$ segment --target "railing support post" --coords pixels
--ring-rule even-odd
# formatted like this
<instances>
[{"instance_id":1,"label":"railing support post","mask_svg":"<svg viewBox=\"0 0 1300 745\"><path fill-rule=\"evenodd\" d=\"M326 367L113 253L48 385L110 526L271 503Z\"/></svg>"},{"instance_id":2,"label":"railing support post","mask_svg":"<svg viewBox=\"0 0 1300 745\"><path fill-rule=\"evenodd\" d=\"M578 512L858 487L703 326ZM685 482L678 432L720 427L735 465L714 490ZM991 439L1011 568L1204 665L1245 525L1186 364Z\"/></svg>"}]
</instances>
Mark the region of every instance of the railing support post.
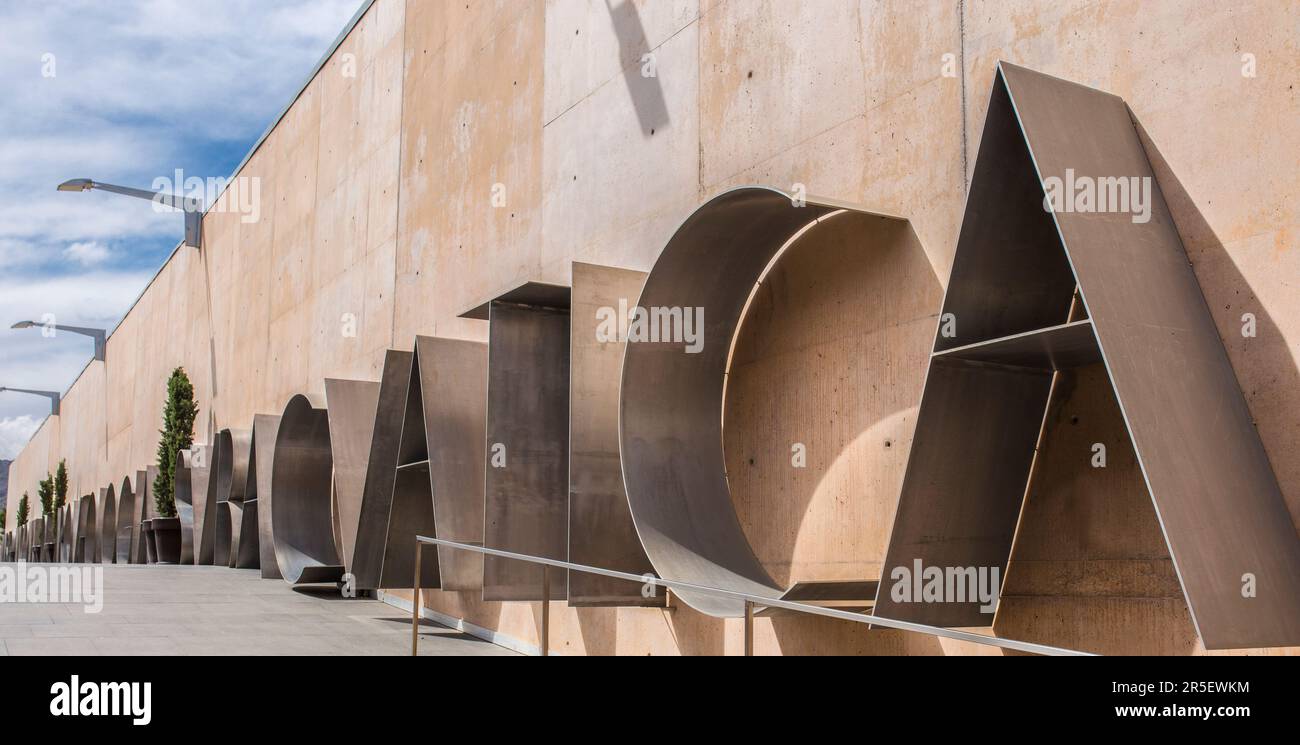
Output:
<instances>
[{"instance_id":1,"label":"railing support post","mask_svg":"<svg viewBox=\"0 0 1300 745\"><path fill-rule=\"evenodd\" d=\"M744 656L753 656L754 647L753 632L754 618L753 614L754 610L754 605L752 601L746 600L744 604Z\"/></svg>"},{"instance_id":2,"label":"railing support post","mask_svg":"<svg viewBox=\"0 0 1300 745\"><path fill-rule=\"evenodd\" d=\"M412 605L412 656L418 656L418 631L421 602L420 591L421 584L422 546L421 542L417 538L416 545Z\"/></svg>"},{"instance_id":3,"label":"railing support post","mask_svg":"<svg viewBox=\"0 0 1300 745\"><path fill-rule=\"evenodd\" d=\"M549 656L550 598L550 588L549 565L542 565L542 593L541 626L539 645L540 656Z\"/></svg>"}]
</instances>

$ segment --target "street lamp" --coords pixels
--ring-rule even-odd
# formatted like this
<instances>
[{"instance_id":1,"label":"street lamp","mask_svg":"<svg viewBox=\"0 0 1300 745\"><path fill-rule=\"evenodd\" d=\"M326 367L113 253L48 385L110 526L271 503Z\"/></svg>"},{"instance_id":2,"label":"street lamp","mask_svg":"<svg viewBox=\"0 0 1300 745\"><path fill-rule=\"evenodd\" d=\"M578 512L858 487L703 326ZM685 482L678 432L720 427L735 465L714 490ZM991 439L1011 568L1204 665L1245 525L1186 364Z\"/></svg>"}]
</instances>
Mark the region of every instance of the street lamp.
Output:
<instances>
[{"instance_id":1,"label":"street lamp","mask_svg":"<svg viewBox=\"0 0 1300 745\"><path fill-rule=\"evenodd\" d=\"M51 416L59 416L60 412L60 408L61 394L57 392L33 390L5 387L0 387L0 393L9 392L25 393L49 398L51 402Z\"/></svg>"},{"instance_id":2,"label":"street lamp","mask_svg":"<svg viewBox=\"0 0 1300 745\"><path fill-rule=\"evenodd\" d=\"M25 329L38 327L48 328L91 337L94 341L94 359L102 362L106 360L106 331L101 329L53 324L41 324L31 321L21 321L12 325L12 329Z\"/></svg>"},{"instance_id":3,"label":"street lamp","mask_svg":"<svg viewBox=\"0 0 1300 745\"><path fill-rule=\"evenodd\" d=\"M82 192L95 189L147 200L185 212L185 245L201 249L202 225L202 201L197 198L133 188L97 182L90 179L73 179L59 185L57 190L67 192Z\"/></svg>"}]
</instances>

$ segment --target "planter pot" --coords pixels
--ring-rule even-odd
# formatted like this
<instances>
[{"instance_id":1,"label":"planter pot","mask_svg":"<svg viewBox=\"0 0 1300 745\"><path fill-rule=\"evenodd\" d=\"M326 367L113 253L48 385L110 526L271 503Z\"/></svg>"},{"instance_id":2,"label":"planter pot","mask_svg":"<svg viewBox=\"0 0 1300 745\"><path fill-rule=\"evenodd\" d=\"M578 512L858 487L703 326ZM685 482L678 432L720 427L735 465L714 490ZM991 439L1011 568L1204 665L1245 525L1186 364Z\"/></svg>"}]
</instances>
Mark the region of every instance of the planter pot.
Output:
<instances>
[{"instance_id":1,"label":"planter pot","mask_svg":"<svg viewBox=\"0 0 1300 745\"><path fill-rule=\"evenodd\" d=\"M157 564L156 546L153 528L153 520L149 519L141 522L141 535L145 542L146 554L146 564Z\"/></svg>"},{"instance_id":2,"label":"planter pot","mask_svg":"<svg viewBox=\"0 0 1300 745\"><path fill-rule=\"evenodd\" d=\"M151 544L156 562L160 564L179 564L181 556L181 524L179 518L156 518L152 520Z\"/></svg>"}]
</instances>

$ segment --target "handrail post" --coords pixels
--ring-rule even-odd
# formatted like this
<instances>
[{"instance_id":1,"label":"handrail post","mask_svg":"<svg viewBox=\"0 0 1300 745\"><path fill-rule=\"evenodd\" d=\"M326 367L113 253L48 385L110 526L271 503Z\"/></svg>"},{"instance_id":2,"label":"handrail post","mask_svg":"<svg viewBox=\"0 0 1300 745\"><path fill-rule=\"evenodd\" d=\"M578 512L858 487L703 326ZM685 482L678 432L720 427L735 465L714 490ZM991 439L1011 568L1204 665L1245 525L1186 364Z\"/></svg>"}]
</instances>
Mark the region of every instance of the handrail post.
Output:
<instances>
[{"instance_id":1,"label":"handrail post","mask_svg":"<svg viewBox=\"0 0 1300 745\"><path fill-rule=\"evenodd\" d=\"M416 544L412 607L412 656L418 656L418 629L421 599L420 597L422 554L422 543L417 539Z\"/></svg>"},{"instance_id":2,"label":"handrail post","mask_svg":"<svg viewBox=\"0 0 1300 745\"><path fill-rule=\"evenodd\" d=\"M549 565L542 564L542 593L541 626L539 646L540 650L540 656L549 656L550 598L550 588Z\"/></svg>"},{"instance_id":3,"label":"handrail post","mask_svg":"<svg viewBox=\"0 0 1300 745\"><path fill-rule=\"evenodd\" d=\"M744 604L744 656L753 656L754 646L753 632L754 618L754 605L752 601L746 600Z\"/></svg>"}]
</instances>

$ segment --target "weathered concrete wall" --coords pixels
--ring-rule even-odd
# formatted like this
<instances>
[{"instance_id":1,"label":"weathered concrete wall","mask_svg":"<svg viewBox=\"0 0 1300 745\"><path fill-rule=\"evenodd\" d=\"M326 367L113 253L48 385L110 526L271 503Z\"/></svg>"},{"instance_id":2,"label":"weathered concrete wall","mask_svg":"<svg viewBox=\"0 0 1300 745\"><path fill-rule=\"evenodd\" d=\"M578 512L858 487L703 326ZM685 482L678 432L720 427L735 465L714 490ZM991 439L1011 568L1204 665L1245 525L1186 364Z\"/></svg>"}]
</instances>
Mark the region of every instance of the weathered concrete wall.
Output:
<instances>
[{"instance_id":1,"label":"weathered concrete wall","mask_svg":"<svg viewBox=\"0 0 1300 745\"><path fill-rule=\"evenodd\" d=\"M1240 3L1123 0L911 2L891 0L496 0L471 3L377 0L239 174L261 179L261 217L252 224L219 212L205 218L206 249L178 251L108 343L108 367L92 365L12 467L9 510L61 456L70 461L73 494L90 493L153 460L167 373L184 364L201 396L199 438L280 408L294 392L321 390L324 376L377 378L386 347L411 349L416 333L484 340L487 324L455 317L480 301L527 279L567 283L573 259L647 271L676 226L703 200L733 185L760 183L859 203L911 218L927 257L865 256L831 225L787 255L759 289L738 344L727 403L728 468L739 513L764 564L779 579L859 576L877 570L907 455L934 314L949 272L996 61L1003 59L1123 95L1154 147L1156 168L1291 509L1300 525L1300 301L1292 286L1300 268L1300 176L1292 162L1299 149L1300 6L1283 0ZM1055 407L1043 467L1025 510L995 630L1006 635L1109 652L1200 652L1144 492L1106 388L1086 370ZM687 609L571 609L554 608L552 642L558 651L598 653L720 653L740 650L740 624L702 617ZM807 618L758 622L758 652L982 654L982 648ZM435 609L527 642L537 639L538 605L484 603L471 593L427 593ZM1108 471L1081 478L1076 450L1097 441L1112 443ZM792 472L790 445L808 444L809 468ZM1241 315L1256 315L1258 335L1243 338Z\"/></svg>"}]
</instances>

